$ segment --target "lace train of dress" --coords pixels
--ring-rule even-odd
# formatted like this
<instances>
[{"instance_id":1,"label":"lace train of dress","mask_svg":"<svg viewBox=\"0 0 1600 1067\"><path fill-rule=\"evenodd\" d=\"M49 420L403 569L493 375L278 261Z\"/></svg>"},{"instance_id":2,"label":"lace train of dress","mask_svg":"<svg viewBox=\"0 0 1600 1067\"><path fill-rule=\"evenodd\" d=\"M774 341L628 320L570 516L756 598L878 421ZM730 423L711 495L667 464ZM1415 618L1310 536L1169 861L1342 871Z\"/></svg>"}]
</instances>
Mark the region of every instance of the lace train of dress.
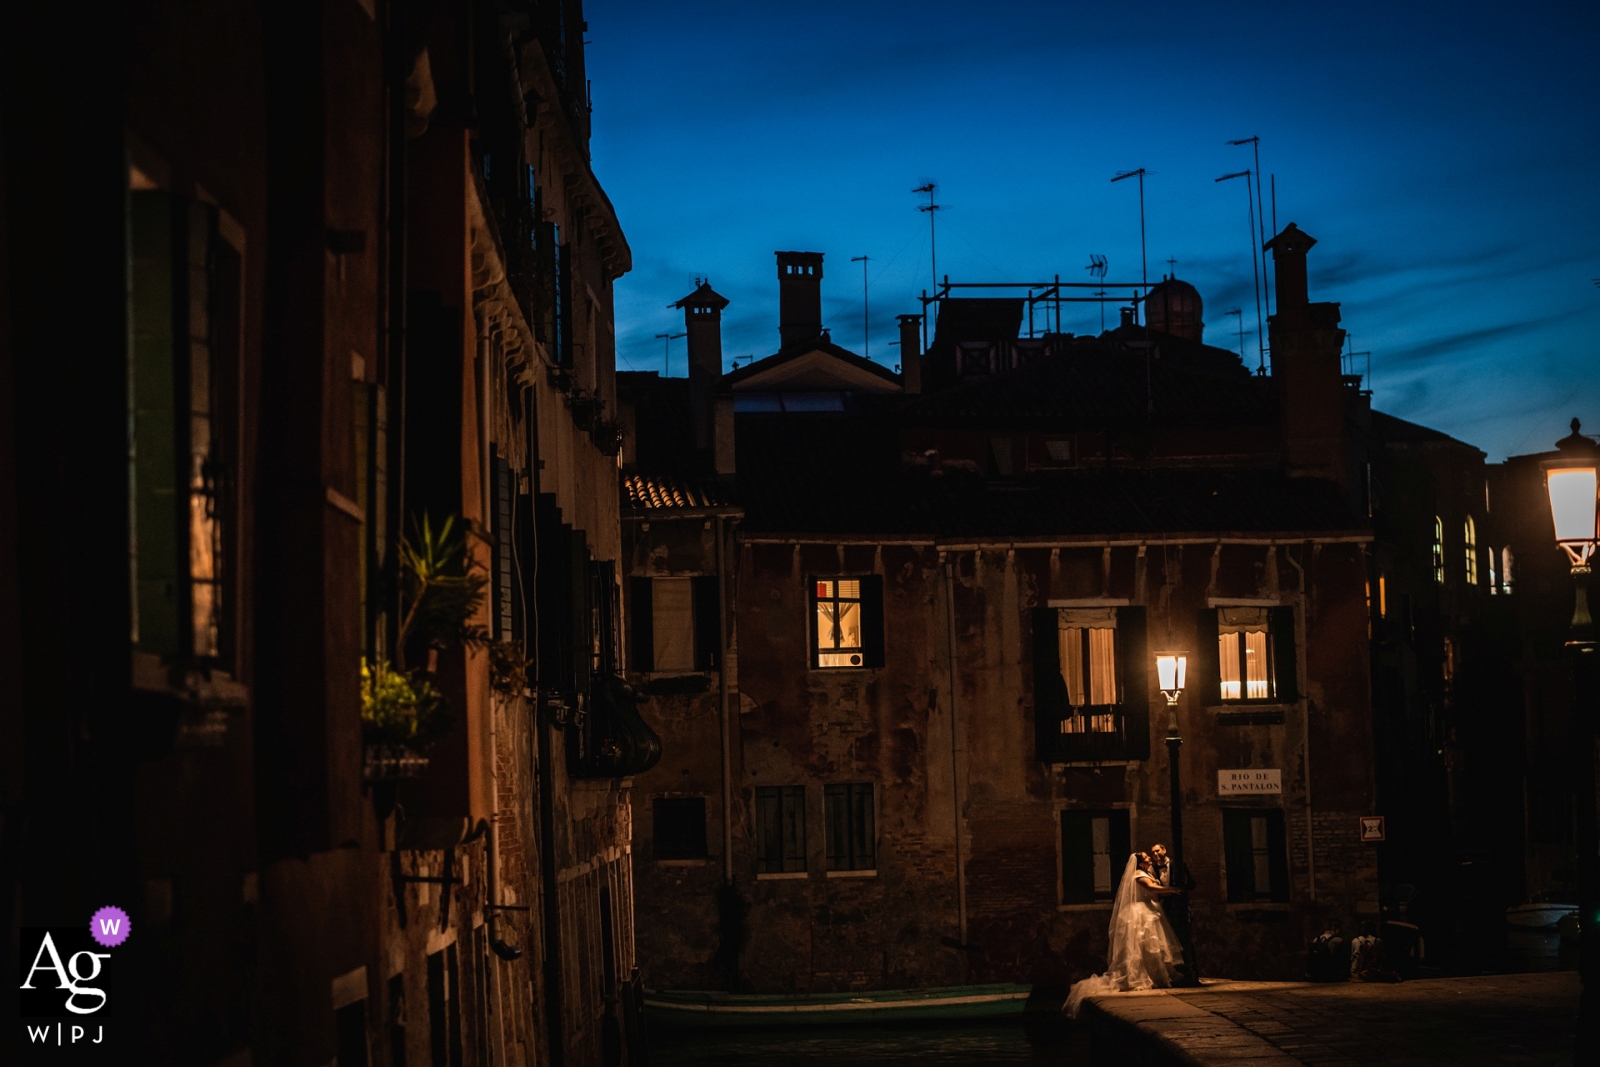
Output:
<instances>
[{"instance_id":1,"label":"lace train of dress","mask_svg":"<svg viewBox=\"0 0 1600 1067\"><path fill-rule=\"evenodd\" d=\"M1068 1016L1076 1018L1085 997L1108 993L1170 987L1174 979L1174 968L1182 961L1182 952L1176 935L1158 902L1157 897L1138 877L1136 858L1130 857L1113 910L1109 928L1107 971L1076 983L1071 987L1064 1009Z\"/></svg>"}]
</instances>

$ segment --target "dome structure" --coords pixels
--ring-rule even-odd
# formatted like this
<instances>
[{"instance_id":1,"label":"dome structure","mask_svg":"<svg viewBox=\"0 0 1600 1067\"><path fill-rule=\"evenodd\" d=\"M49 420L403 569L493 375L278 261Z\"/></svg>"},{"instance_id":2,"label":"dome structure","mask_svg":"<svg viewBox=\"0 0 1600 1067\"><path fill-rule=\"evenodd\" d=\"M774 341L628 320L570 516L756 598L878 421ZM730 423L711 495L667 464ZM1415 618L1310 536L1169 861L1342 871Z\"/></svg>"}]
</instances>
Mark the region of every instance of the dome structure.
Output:
<instances>
[{"instance_id":1,"label":"dome structure","mask_svg":"<svg viewBox=\"0 0 1600 1067\"><path fill-rule=\"evenodd\" d=\"M1150 329L1199 343L1203 336L1203 302L1197 289L1190 284L1170 276L1151 288L1145 303L1145 321Z\"/></svg>"}]
</instances>

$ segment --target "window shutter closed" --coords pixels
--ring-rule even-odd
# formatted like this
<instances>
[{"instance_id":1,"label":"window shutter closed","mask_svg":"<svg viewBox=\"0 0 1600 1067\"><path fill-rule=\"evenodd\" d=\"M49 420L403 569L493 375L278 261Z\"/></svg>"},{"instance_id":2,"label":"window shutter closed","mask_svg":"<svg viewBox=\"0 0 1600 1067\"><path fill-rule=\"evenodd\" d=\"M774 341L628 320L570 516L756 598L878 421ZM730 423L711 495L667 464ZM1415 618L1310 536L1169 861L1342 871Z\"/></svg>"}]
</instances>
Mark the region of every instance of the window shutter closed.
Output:
<instances>
[{"instance_id":1,"label":"window shutter closed","mask_svg":"<svg viewBox=\"0 0 1600 1067\"><path fill-rule=\"evenodd\" d=\"M1112 875L1112 884L1111 895L1114 900L1120 886L1120 879L1127 862L1127 858L1132 852L1129 814L1125 809L1111 812L1110 825L1110 863Z\"/></svg>"},{"instance_id":2,"label":"window shutter closed","mask_svg":"<svg viewBox=\"0 0 1600 1067\"><path fill-rule=\"evenodd\" d=\"M1267 820L1271 899L1275 902L1288 902L1290 898L1287 865L1286 832L1284 814L1280 808L1267 811Z\"/></svg>"},{"instance_id":3,"label":"window shutter closed","mask_svg":"<svg viewBox=\"0 0 1600 1067\"><path fill-rule=\"evenodd\" d=\"M1135 761L1149 758L1149 657L1145 607L1123 607L1117 609L1117 647L1120 694L1120 711L1124 717L1127 742L1126 757Z\"/></svg>"},{"instance_id":4,"label":"window shutter closed","mask_svg":"<svg viewBox=\"0 0 1600 1067\"><path fill-rule=\"evenodd\" d=\"M1060 666L1058 610L1053 608L1036 608L1032 610L1033 634L1033 678L1036 737L1036 757L1042 762L1051 763L1061 720L1068 714L1068 697ZM1086 822L1084 833L1088 833Z\"/></svg>"},{"instance_id":5,"label":"window shutter closed","mask_svg":"<svg viewBox=\"0 0 1600 1067\"><path fill-rule=\"evenodd\" d=\"M1198 610L1196 617L1196 650L1191 665L1192 678L1189 684L1202 706L1214 704L1221 700L1219 653L1219 625L1217 608Z\"/></svg>"},{"instance_id":6,"label":"window shutter closed","mask_svg":"<svg viewBox=\"0 0 1600 1067\"><path fill-rule=\"evenodd\" d=\"M1246 810L1224 810L1224 856L1227 880L1227 897L1229 903L1248 903L1255 899L1251 822L1252 811Z\"/></svg>"},{"instance_id":7,"label":"window shutter closed","mask_svg":"<svg viewBox=\"0 0 1600 1067\"><path fill-rule=\"evenodd\" d=\"M861 593L863 665L870 668L881 667L885 664L884 647L883 581L881 576L873 575L861 578Z\"/></svg>"},{"instance_id":8,"label":"window shutter closed","mask_svg":"<svg viewBox=\"0 0 1600 1067\"><path fill-rule=\"evenodd\" d=\"M631 633L630 666L634 671L647 672L654 670L653 613L652 579L635 577L630 580L630 613Z\"/></svg>"},{"instance_id":9,"label":"window shutter closed","mask_svg":"<svg viewBox=\"0 0 1600 1067\"><path fill-rule=\"evenodd\" d=\"M719 583L716 576L703 576L692 578L692 605L694 636L694 669L700 671L717 670L720 664L721 629L719 593Z\"/></svg>"},{"instance_id":10,"label":"window shutter closed","mask_svg":"<svg viewBox=\"0 0 1600 1067\"><path fill-rule=\"evenodd\" d=\"M1276 699L1283 702L1294 702L1299 700L1295 630L1295 609L1291 606L1270 608L1270 627L1274 648L1274 665L1276 685Z\"/></svg>"},{"instance_id":11,"label":"window shutter closed","mask_svg":"<svg viewBox=\"0 0 1600 1067\"><path fill-rule=\"evenodd\" d=\"M1094 901L1093 843L1092 839L1091 816L1088 811L1061 811L1063 903L1090 903Z\"/></svg>"}]
</instances>

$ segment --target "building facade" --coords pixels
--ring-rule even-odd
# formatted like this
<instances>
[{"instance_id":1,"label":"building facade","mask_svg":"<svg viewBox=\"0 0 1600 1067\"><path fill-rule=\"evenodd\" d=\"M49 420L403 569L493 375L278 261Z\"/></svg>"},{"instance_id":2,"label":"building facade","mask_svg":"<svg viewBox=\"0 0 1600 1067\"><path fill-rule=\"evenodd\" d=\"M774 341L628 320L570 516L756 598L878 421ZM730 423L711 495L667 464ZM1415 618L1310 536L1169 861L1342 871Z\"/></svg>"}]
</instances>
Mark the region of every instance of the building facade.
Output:
<instances>
[{"instance_id":1,"label":"building facade","mask_svg":"<svg viewBox=\"0 0 1600 1067\"><path fill-rule=\"evenodd\" d=\"M4 388L0 390L0 535L5 668L19 698L0 707L5 766L0 855L8 959L42 929L78 929L103 904L125 908L134 932L107 964L118 1003L105 1037L121 1062L205 1064L616 1064L642 1061L633 929L630 773L651 766L660 749L620 682L619 487L611 283L631 267L628 245L589 163L582 4L331 0L308 6L146 4L107 16L90 45L62 9L7 9L4 128Z\"/></svg>"},{"instance_id":2,"label":"building facade","mask_svg":"<svg viewBox=\"0 0 1600 1067\"><path fill-rule=\"evenodd\" d=\"M1251 375L1235 354L1202 343L1199 294L1175 279L1157 289L1169 333L1131 321L1096 338L1021 331L1026 301L941 294L932 343L922 352L920 316L901 316L901 367L895 373L828 342L819 315L820 254L778 253L782 346L775 355L723 375L718 330L724 300L705 282L681 302L691 343L688 379L621 375L622 418L632 431L622 516L631 626L628 667L668 755L636 784L640 967L649 986L807 992L1019 981L1061 985L1102 967L1107 910L1128 849L1172 840L1167 704L1156 690L1153 653L1186 650L1190 684L1177 709L1185 857L1195 879L1194 936L1203 973L1279 978L1300 974L1306 944L1331 916L1350 921L1379 913L1376 849L1360 839L1360 817L1376 814L1368 659L1369 526L1353 437L1366 416L1364 395L1340 376L1338 307L1306 298L1305 235L1292 226L1273 243L1283 295L1273 322L1274 376Z\"/></svg>"}]
</instances>

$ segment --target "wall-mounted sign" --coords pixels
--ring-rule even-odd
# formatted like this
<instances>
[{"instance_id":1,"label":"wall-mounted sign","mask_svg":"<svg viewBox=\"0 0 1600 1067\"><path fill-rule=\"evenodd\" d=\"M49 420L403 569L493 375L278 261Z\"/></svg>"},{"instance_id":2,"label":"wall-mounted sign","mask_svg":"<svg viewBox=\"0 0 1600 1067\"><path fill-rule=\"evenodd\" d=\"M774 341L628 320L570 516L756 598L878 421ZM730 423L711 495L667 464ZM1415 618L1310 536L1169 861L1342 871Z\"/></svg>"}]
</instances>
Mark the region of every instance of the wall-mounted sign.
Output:
<instances>
[{"instance_id":1,"label":"wall-mounted sign","mask_svg":"<svg viewBox=\"0 0 1600 1067\"><path fill-rule=\"evenodd\" d=\"M1364 843L1373 842L1384 842L1386 838L1384 815L1359 817L1359 840Z\"/></svg>"},{"instance_id":2,"label":"wall-mounted sign","mask_svg":"<svg viewBox=\"0 0 1600 1067\"><path fill-rule=\"evenodd\" d=\"M1281 769L1275 768L1262 769L1254 768L1244 769L1222 769L1218 771L1218 795L1271 794L1281 794Z\"/></svg>"}]
</instances>

